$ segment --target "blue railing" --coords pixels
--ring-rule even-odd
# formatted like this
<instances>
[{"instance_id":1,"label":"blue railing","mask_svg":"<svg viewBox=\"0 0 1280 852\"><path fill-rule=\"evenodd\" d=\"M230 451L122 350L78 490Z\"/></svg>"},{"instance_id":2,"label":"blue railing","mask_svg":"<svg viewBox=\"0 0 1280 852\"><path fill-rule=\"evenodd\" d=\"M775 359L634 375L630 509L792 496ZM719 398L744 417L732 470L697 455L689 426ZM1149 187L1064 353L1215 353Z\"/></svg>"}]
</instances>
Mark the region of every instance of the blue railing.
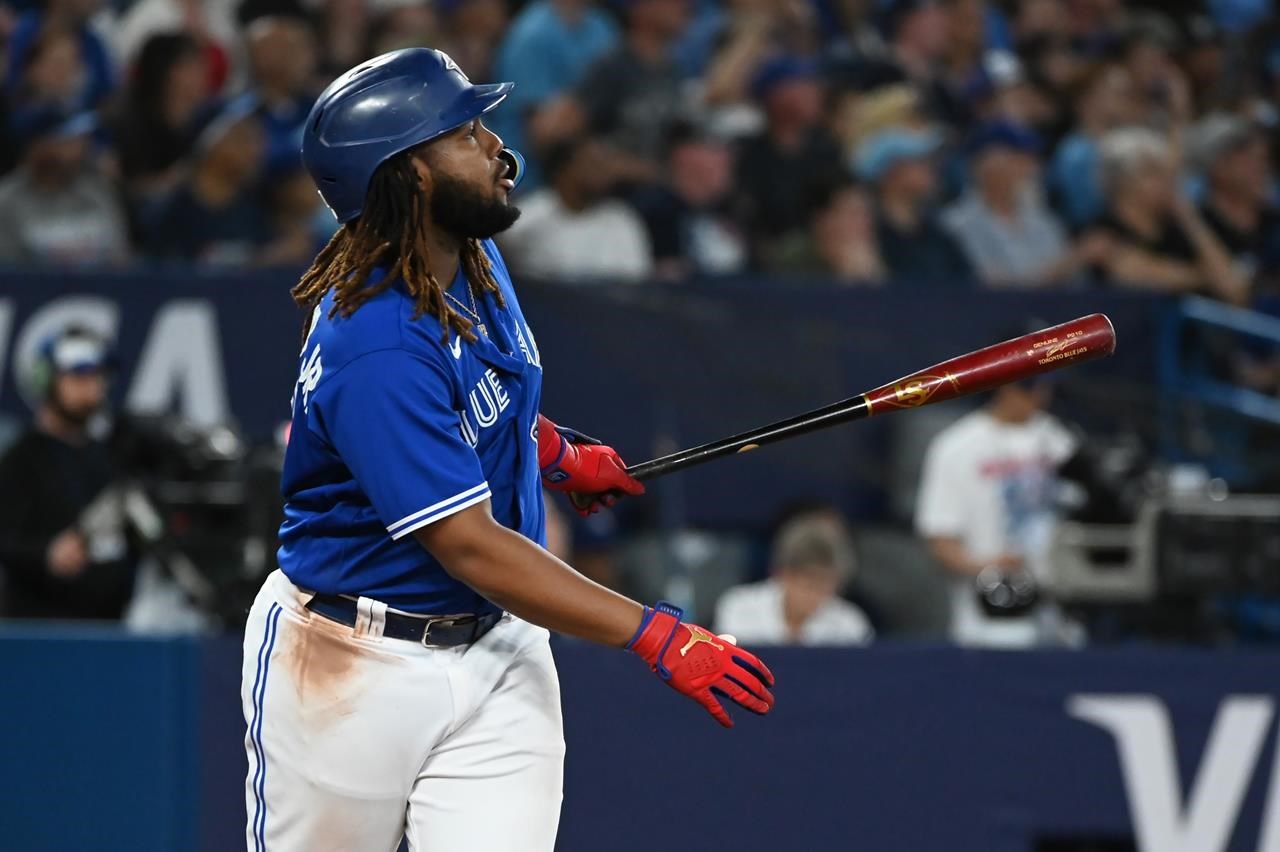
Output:
<instances>
[{"instance_id":1,"label":"blue railing","mask_svg":"<svg viewBox=\"0 0 1280 852\"><path fill-rule=\"evenodd\" d=\"M1187 297L1166 309L1158 337L1157 373L1162 409L1160 436L1162 453L1168 459L1207 461L1214 473L1247 485L1256 468L1246 450L1252 422L1280 428L1280 398L1235 382L1234 370L1239 357L1273 358L1280 354L1280 318L1260 311L1236 307L1201 297ZM1197 429L1212 442L1214 449L1208 453L1188 437L1188 429Z\"/></svg>"}]
</instances>

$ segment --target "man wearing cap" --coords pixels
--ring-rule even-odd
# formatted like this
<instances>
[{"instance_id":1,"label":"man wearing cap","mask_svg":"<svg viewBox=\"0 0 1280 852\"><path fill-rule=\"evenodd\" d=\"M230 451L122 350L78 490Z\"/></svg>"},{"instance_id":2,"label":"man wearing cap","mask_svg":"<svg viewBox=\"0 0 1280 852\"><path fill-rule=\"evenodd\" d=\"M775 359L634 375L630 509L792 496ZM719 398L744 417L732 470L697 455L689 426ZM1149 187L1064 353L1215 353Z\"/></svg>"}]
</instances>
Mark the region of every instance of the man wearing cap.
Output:
<instances>
[{"instance_id":1,"label":"man wearing cap","mask_svg":"<svg viewBox=\"0 0 1280 852\"><path fill-rule=\"evenodd\" d=\"M970 142L972 181L967 195L943 211L943 224L959 242L985 285L1028 287L1064 280L1080 271L1086 259L1072 251L1064 228L1043 200L1038 185L1040 141L1036 134L1022 125L1001 121L982 126ZM1081 242L1087 248L1093 246L1097 240Z\"/></svg>"},{"instance_id":2,"label":"man wearing cap","mask_svg":"<svg viewBox=\"0 0 1280 852\"><path fill-rule=\"evenodd\" d=\"M742 143L736 177L751 243L763 256L789 232L803 230L820 202L821 192L844 177L838 144L824 128L823 86L818 65L810 58L782 55L763 63L752 80L751 94L763 109L767 124L762 132Z\"/></svg>"},{"instance_id":3,"label":"man wearing cap","mask_svg":"<svg viewBox=\"0 0 1280 852\"><path fill-rule=\"evenodd\" d=\"M4 582L0 611L10 618L119 619L132 596L135 563L123 536L95 534L81 524L83 513L113 480L106 445L94 436L90 423L106 403L107 348L101 339L84 329L70 328L46 340L37 352L28 387L38 404L35 420L0 459L0 559Z\"/></svg>"},{"instance_id":4,"label":"man wearing cap","mask_svg":"<svg viewBox=\"0 0 1280 852\"><path fill-rule=\"evenodd\" d=\"M229 101L212 104L197 116L195 140L191 157L191 174L165 202L146 230L146 253L157 258L224 264L246 264L256 259L273 236L271 223L255 192L256 180L264 166L267 140L258 112L261 103L252 95L244 95Z\"/></svg>"},{"instance_id":5,"label":"man wearing cap","mask_svg":"<svg viewBox=\"0 0 1280 852\"><path fill-rule=\"evenodd\" d=\"M940 138L935 132L890 128L871 136L860 145L852 164L855 174L875 188L877 239L883 259L892 277L905 283L933 285L966 282L972 279L973 272L967 257L953 238L939 223L935 202L938 180L933 158L940 146Z\"/></svg>"},{"instance_id":6,"label":"man wearing cap","mask_svg":"<svg viewBox=\"0 0 1280 852\"><path fill-rule=\"evenodd\" d=\"M91 135L97 125L92 113L71 114L50 106L19 113L14 119L25 146L18 169L0 182L0 262L17 263L95 264L125 260L129 253L125 214L113 188L90 155Z\"/></svg>"}]
</instances>

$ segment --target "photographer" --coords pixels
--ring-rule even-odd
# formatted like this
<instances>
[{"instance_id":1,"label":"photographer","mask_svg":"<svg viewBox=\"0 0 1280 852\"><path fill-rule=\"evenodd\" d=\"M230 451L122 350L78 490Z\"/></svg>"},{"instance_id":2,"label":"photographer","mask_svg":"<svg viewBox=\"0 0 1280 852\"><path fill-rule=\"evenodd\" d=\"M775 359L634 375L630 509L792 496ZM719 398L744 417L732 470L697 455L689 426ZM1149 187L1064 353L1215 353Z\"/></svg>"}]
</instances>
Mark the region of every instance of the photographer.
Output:
<instances>
[{"instance_id":1,"label":"photographer","mask_svg":"<svg viewBox=\"0 0 1280 852\"><path fill-rule=\"evenodd\" d=\"M0 459L0 544L0 569L5 577L4 614L11 618L120 619L134 586L134 568L129 545L120 530L101 529L88 511L113 479L107 446L91 434L91 421L106 403L108 348L102 339L74 326L49 339L40 349L32 386L41 396L35 420Z\"/></svg>"}]
</instances>

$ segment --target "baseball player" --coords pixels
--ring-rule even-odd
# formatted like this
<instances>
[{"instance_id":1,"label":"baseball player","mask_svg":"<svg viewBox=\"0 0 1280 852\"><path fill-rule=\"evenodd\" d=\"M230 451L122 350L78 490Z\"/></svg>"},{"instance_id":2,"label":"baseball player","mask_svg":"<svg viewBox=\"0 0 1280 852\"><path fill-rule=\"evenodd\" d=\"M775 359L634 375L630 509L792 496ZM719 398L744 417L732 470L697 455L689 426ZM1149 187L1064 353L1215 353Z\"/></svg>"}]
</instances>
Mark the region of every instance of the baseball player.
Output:
<instances>
[{"instance_id":1,"label":"baseball player","mask_svg":"<svg viewBox=\"0 0 1280 852\"><path fill-rule=\"evenodd\" d=\"M682 618L673 605L643 606L586 579L544 550L543 485L569 493L582 513L642 491L614 450L556 425L538 412L542 373L538 351L501 256L490 239L519 215L506 198L519 179L523 161L481 122L511 91L513 83L473 85L445 53L411 48L372 59L334 81L316 102L304 129L304 164L342 226L292 292L308 314L281 488L286 501L278 570L265 580L246 625L242 697L247 725L247 846L255 851L393 850L405 835L411 849L485 849L551 852L558 824L564 744L557 682L547 629L629 649L673 688L700 703L724 726L732 725L721 698L763 715L771 708L773 676L756 657Z\"/></svg>"}]
</instances>

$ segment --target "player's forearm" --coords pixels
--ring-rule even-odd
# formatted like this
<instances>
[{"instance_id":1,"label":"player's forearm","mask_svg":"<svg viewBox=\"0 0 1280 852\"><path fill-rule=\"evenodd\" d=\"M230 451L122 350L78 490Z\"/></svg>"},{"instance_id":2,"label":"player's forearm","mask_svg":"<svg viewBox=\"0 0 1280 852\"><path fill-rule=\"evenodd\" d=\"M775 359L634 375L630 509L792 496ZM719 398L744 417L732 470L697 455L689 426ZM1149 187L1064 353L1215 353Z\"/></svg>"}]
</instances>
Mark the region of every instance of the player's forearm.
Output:
<instances>
[{"instance_id":1,"label":"player's forearm","mask_svg":"<svg viewBox=\"0 0 1280 852\"><path fill-rule=\"evenodd\" d=\"M421 542L444 566L451 575L497 605L523 619L561 633L619 647L631 639L641 622L643 606L586 578L536 544L493 521L484 505L473 507L415 533ZM483 510L483 518L474 517L475 510Z\"/></svg>"}]
</instances>

